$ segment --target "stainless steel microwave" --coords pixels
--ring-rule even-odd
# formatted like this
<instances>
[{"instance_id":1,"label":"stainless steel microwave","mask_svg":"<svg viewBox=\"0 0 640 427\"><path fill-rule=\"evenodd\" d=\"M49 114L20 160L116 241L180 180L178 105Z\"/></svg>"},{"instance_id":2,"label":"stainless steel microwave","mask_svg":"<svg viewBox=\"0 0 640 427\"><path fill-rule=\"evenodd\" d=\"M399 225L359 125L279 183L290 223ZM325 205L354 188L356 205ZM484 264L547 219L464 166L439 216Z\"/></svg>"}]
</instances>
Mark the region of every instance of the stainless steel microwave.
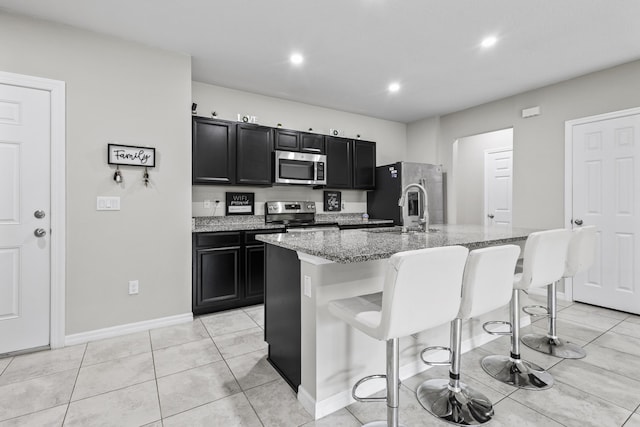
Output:
<instances>
[{"instance_id":1,"label":"stainless steel microwave","mask_svg":"<svg viewBox=\"0 0 640 427\"><path fill-rule=\"evenodd\" d=\"M276 150L274 153L274 183L289 184L318 185L326 185L326 155L297 152L282 151Z\"/></svg>"}]
</instances>

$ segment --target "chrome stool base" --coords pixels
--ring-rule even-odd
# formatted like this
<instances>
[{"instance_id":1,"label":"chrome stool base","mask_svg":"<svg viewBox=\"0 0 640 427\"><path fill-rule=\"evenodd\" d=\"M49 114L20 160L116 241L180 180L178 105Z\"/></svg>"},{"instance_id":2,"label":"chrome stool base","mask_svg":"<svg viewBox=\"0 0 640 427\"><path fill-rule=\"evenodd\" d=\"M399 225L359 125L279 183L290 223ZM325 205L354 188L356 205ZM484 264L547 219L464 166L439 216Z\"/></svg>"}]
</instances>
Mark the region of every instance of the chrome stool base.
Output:
<instances>
[{"instance_id":1,"label":"chrome stool base","mask_svg":"<svg viewBox=\"0 0 640 427\"><path fill-rule=\"evenodd\" d=\"M535 334L529 334L522 337L521 342L525 344L528 347L539 352L556 357L570 359L580 359L586 357L586 351L581 347L573 343L557 338Z\"/></svg>"},{"instance_id":2,"label":"chrome stool base","mask_svg":"<svg viewBox=\"0 0 640 427\"><path fill-rule=\"evenodd\" d=\"M499 355L492 355L483 358L481 364L483 369L494 378L504 383L517 387L530 390L542 390L550 388L553 384L553 377L541 367L533 363L519 359L513 359L510 357Z\"/></svg>"},{"instance_id":3,"label":"chrome stool base","mask_svg":"<svg viewBox=\"0 0 640 427\"><path fill-rule=\"evenodd\" d=\"M490 421L494 413L493 407L491 401L486 397L480 393L470 388L465 383L459 383L459 390L452 390L449 385L449 381L444 379L434 379L423 382L418 388L416 392L417 398L421 405L433 415L444 421L458 425L481 425Z\"/></svg>"},{"instance_id":4,"label":"chrome stool base","mask_svg":"<svg viewBox=\"0 0 640 427\"><path fill-rule=\"evenodd\" d=\"M388 422L386 421L375 421L364 424L362 427L386 427L388 426ZM403 424L399 424L398 427L407 427L407 426Z\"/></svg>"}]
</instances>

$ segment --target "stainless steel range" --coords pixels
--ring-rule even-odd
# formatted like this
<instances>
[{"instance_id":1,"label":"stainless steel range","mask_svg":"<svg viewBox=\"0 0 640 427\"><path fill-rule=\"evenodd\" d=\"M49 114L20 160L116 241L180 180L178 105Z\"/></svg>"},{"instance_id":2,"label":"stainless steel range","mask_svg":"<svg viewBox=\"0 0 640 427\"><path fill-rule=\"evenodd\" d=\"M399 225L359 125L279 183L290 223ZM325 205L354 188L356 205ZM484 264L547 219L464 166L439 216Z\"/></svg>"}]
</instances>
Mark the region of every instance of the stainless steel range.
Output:
<instances>
[{"instance_id":1,"label":"stainless steel range","mask_svg":"<svg viewBox=\"0 0 640 427\"><path fill-rule=\"evenodd\" d=\"M296 231L309 231L333 229L338 229L337 223L327 222L318 222L315 220L316 208L315 202L311 201L269 201L265 203L265 222L275 224L284 224L287 232Z\"/></svg>"}]
</instances>

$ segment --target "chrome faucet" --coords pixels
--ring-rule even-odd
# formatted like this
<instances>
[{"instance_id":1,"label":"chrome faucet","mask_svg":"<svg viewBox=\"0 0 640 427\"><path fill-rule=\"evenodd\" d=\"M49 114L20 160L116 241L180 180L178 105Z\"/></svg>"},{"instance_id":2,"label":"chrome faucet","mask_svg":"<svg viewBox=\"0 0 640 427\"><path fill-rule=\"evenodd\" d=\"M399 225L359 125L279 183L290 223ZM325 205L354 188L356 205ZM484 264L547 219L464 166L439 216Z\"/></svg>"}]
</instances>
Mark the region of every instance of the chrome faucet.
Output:
<instances>
[{"instance_id":1,"label":"chrome faucet","mask_svg":"<svg viewBox=\"0 0 640 427\"><path fill-rule=\"evenodd\" d=\"M424 186L420 184L413 183L406 186L402 191L401 196L398 202L398 206L404 207L407 194L410 188L415 188L422 192L422 218L419 219L420 225L423 229L421 231L425 232L425 233L429 231L429 224L428 201L427 192ZM407 232L407 224L403 224L402 233Z\"/></svg>"}]
</instances>

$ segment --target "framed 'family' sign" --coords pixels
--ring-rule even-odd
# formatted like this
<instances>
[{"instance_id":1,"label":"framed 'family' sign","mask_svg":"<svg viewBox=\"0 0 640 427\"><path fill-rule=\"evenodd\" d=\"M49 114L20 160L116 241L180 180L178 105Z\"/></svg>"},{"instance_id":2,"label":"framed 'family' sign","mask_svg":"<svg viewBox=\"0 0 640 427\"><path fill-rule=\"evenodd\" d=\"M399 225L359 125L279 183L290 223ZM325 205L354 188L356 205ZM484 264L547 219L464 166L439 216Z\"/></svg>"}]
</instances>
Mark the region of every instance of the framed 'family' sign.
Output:
<instances>
[{"instance_id":1,"label":"framed 'family' sign","mask_svg":"<svg viewBox=\"0 0 640 427\"><path fill-rule=\"evenodd\" d=\"M108 144L108 164L148 167L155 167L155 148L119 145L115 144Z\"/></svg>"}]
</instances>

